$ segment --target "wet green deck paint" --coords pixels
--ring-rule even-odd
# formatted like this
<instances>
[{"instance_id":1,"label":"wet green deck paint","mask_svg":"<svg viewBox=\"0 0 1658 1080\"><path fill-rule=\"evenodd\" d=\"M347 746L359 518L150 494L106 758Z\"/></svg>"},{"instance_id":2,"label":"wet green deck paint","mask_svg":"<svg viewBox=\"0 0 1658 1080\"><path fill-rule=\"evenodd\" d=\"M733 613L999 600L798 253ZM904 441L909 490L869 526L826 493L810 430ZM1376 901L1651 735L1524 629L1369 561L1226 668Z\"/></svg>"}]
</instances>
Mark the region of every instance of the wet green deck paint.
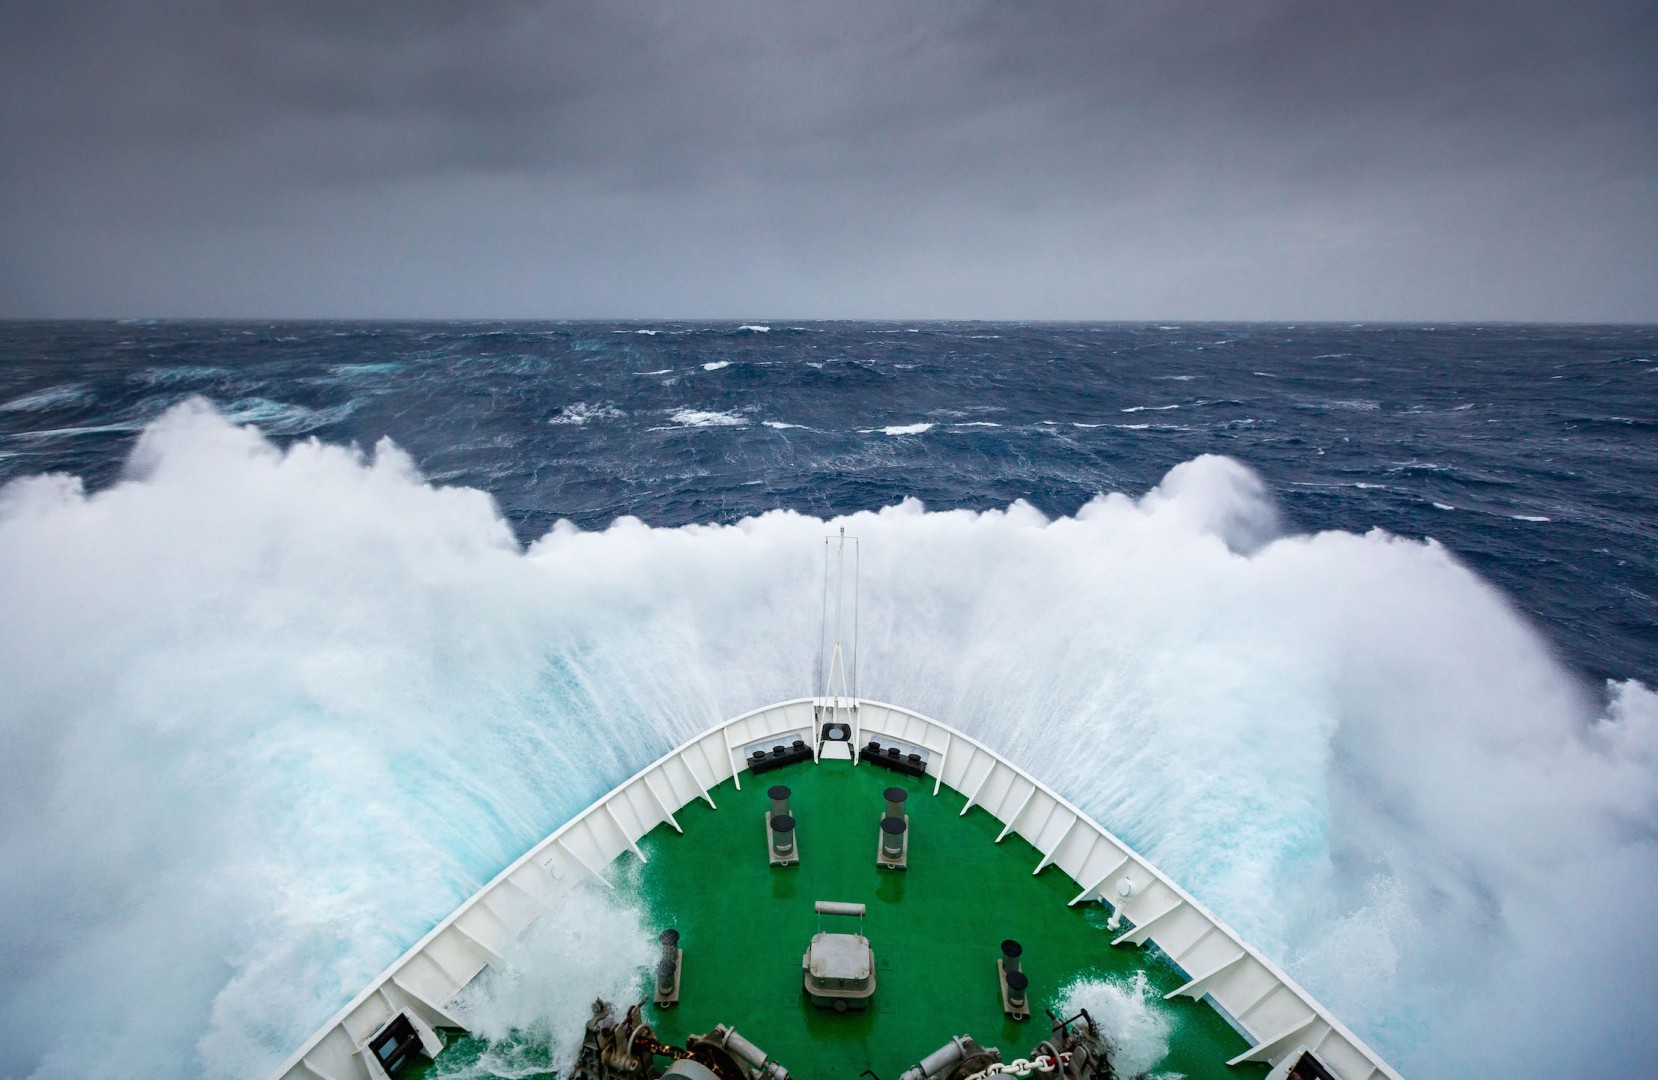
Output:
<instances>
[{"instance_id":1,"label":"wet green deck paint","mask_svg":"<svg viewBox=\"0 0 1658 1080\"><path fill-rule=\"evenodd\" d=\"M1066 906L1080 887L1055 866L1032 876L1041 854L1015 834L996 845L1003 824L978 808L958 817L966 798L946 788L933 797L933 781L905 777L874 766L798 764L745 780L740 793L729 780L712 791L718 811L698 799L675 813L685 835L661 825L640 842L649 862L637 875L655 922L679 929L685 957L680 1007L646 1012L661 1039L673 1043L726 1022L785 1065L797 1080L855 1080L866 1068L890 1080L953 1035L970 1034L983 1044L1001 1047L1005 1061L1024 1056L1047 1032L1046 1008L1073 979L1086 976L1126 979L1143 968L1159 998L1185 978L1155 950L1111 946L1102 904ZM801 957L819 923L812 904L818 899L866 903L864 929L876 955L878 990L868 1012L838 1014L814 1009L801 992ZM1266 1066L1226 1067L1248 1044L1208 1005L1183 1000L1158 1005L1174 1021L1169 1054L1153 1071L1227 1080L1259 1080ZM877 869L875 856L883 790L891 785L907 789L911 836L908 871ZM774 870L766 860L764 815L769 787L788 784L802 863ZM1021 941L1034 1019L1015 1024L1001 1013L995 966L1001 939ZM476 1057L475 1041L464 1037L441 1057L445 1066ZM857 921L825 916L823 929L845 929Z\"/></svg>"}]
</instances>

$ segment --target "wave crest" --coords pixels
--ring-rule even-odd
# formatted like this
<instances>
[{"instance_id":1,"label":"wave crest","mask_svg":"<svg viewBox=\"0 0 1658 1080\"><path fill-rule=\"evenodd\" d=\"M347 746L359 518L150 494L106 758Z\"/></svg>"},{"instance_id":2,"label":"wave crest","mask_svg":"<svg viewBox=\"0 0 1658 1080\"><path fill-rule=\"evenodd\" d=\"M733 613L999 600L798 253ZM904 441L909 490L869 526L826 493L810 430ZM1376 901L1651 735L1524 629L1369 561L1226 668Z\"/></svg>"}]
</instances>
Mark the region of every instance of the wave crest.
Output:
<instances>
[{"instance_id":1,"label":"wave crest","mask_svg":"<svg viewBox=\"0 0 1658 1080\"><path fill-rule=\"evenodd\" d=\"M174 409L144 431L120 483L93 493L67 477L30 478L0 490L0 733L8 747L7 783L0 785L0 1021L8 1032L3 1071L27 1075L245 1076L273 1066L387 962L525 848L649 759L726 715L811 691L823 535L842 523L864 540L861 675L866 693L929 712L993 743L1144 851L1413 1075L1564 1073L1595 1048L1637 1052L1658 960L1646 913L1658 882L1658 695L1620 683L1604 706L1565 672L1510 604L1436 544L1371 534L1284 535L1261 481L1236 461L1208 456L1178 466L1146 496L1102 495L1074 517L1050 519L1023 503L988 512L929 512L915 500L834 523L780 510L731 525L658 529L625 517L600 532L559 525L525 551L485 493L433 486L388 442L367 453L305 440L283 450L196 402Z\"/></svg>"}]
</instances>

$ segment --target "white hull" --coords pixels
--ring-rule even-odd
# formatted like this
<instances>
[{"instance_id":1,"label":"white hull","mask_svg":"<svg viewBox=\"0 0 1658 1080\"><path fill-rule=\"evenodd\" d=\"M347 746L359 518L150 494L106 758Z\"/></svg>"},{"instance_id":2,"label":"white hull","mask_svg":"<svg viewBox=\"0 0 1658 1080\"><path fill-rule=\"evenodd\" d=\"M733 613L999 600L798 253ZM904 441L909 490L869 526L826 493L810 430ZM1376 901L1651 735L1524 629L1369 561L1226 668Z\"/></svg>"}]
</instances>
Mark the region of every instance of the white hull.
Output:
<instances>
[{"instance_id":1,"label":"white hull","mask_svg":"<svg viewBox=\"0 0 1658 1080\"><path fill-rule=\"evenodd\" d=\"M1188 982L1170 994L1209 1000L1252 1045L1230 1063L1254 1061L1283 1065L1307 1048L1343 1080L1400 1080L1396 1072L1298 985L1172 881L1091 818L990 748L944 724L898 706L861 700L854 721L861 739L887 737L927 751L926 774L968 797L963 813L978 806L1005 824L998 840L1017 832L1043 855L1032 873L1056 866L1081 886L1071 904L1097 899L1116 901L1125 925L1112 944L1131 946L1153 943L1189 975ZM713 805L712 789L747 770L745 749L789 735L813 744L817 705L846 704L845 700L803 698L762 707L717 725L655 761L548 836L460 906L372 982L273 1074L272 1080L380 1080L385 1074L364 1047L400 1011L423 1027L461 1026L448 1007L457 993L500 956L512 940L556 900L563 881L586 876L609 885L604 870L627 851L643 859L638 841L661 823L679 830L673 812L699 797ZM1119 888L1131 882L1133 895L1123 900Z\"/></svg>"}]
</instances>

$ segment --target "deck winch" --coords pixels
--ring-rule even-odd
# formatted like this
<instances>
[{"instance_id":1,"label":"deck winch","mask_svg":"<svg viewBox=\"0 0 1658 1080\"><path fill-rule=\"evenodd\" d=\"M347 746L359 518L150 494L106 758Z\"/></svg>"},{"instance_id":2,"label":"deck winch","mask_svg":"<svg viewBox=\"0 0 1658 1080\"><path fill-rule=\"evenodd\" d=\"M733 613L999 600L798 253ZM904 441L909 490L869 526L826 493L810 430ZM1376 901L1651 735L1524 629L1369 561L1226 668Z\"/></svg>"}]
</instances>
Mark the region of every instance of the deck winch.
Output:
<instances>
[{"instance_id":1,"label":"deck winch","mask_svg":"<svg viewBox=\"0 0 1658 1080\"><path fill-rule=\"evenodd\" d=\"M1000 1051L994 1048L985 1049L968 1035L954 1037L900 1075L900 1080L954 1080L972 1075L1001 1060Z\"/></svg>"},{"instance_id":2,"label":"deck winch","mask_svg":"<svg viewBox=\"0 0 1658 1080\"><path fill-rule=\"evenodd\" d=\"M1048 1076L1058 1080L1115 1080L1115 1072L1110 1062L1110 1044L1084 1009L1065 1021L1054 1016L1051 1036L1031 1049L1026 1057L1003 1063L1000 1049L983 1047L968 1035L956 1036L900 1075L900 1080L987 1080L995 1075Z\"/></svg>"},{"instance_id":3,"label":"deck winch","mask_svg":"<svg viewBox=\"0 0 1658 1080\"><path fill-rule=\"evenodd\" d=\"M732 1026L718 1025L707 1034L693 1039L693 1050L718 1047L735 1059L739 1067L744 1069L752 1080L789 1080L788 1071L768 1056L763 1050L741 1035Z\"/></svg>"},{"instance_id":4,"label":"deck winch","mask_svg":"<svg viewBox=\"0 0 1658 1080\"><path fill-rule=\"evenodd\" d=\"M610 1003L598 998L594 1003L570 1080L656 1080L672 1076L688 1080L790 1080L788 1070L729 1025L717 1025L706 1034L689 1036L684 1047L662 1043L642 1015L642 1004L631 1006L619 1021ZM658 1070L655 1060L661 1056L672 1059L666 1070Z\"/></svg>"}]
</instances>

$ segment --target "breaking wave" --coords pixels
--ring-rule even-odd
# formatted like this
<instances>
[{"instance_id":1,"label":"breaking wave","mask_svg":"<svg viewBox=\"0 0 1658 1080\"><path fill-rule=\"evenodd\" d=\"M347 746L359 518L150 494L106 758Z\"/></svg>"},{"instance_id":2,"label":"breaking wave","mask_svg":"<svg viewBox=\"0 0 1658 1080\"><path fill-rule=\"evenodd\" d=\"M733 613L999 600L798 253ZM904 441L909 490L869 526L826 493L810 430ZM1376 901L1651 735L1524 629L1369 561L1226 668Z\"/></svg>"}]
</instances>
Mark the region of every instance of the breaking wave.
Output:
<instances>
[{"instance_id":1,"label":"breaking wave","mask_svg":"<svg viewBox=\"0 0 1658 1080\"><path fill-rule=\"evenodd\" d=\"M1170 1051L1169 1037L1175 1025L1160 997L1150 985L1144 971L1124 979L1081 979L1061 990L1055 1011L1060 1017L1070 1017L1085 1009L1111 1045L1110 1060L1116 1075L1126 1080L1136 1080L1147 1075Z\"/></svg>"},{"instance_id":2,"label":"breaking wave","mask_svg":"<svg viewBox=\"0 0 1658 1080\"><path fill-rule=\"evenodd\" d=\"M866 694L933 714L997 745L1143 850L1414 1077L1584 1075L1583 1062L1648 1060L1658 1040L1645 1016L1658 967L1650 901L1658 885L1658 696L1636 682L1580 686L1508 603L1438 545L1381 534L1284 535L1262 482L1236 461L1206 456L1178 466L1145 496L1101 495L1073 517L1049 519L1030 507L934 513L911 501L834 523L780 510L731 525L654 529L627 517L596 533L561 524L524 550L485 493L432 485L387 441L367 452L304 440L283 451L197 402L175 408L144 431L118 483L93 493L67 475L34 476L0 489L0 732L8 748L0 797L0 1073L46 1077L262 1075L481 882L632 770L724 716L811 691L823 535L842 522L863 540L861 676Z\"/></svg>"},{"instance_id":3,"label":"breaking wave","mask_svg":"<svg viewBox=\"0 0 1658 1080\"><path fill-rule=\"evenodd\" d=\"M542 1075L551 1067L562 1073L574 1066L595 998L624 1003L636 1001L657 953L647 911L619 895L598 893L596 886L568 886L564 896L504 950L501 967L489 970L459 995L456 1007L468 1029L487 1043L478 1059L451 1068L442 1060L437 1074L449 1080Z\"/></svg>"},{"instance_id":4,"label":"breaking wave","mask_svg":"<svg viewBox=\"0 0 1658 1080\"><path fill-rule=\"evenodd\" d=\"M612 420L626 416L623 411L610 403L592 404L585 402L577 402L564 407L547 421L550 425L566 425L581 426L595 420Z\"/></svg>"},{"instance_id":5,"label":"breaking wave","mask_svg":"<svg viewBox=\"0 0 1658 1080\"><path fill-rule=\"evenodd\" d=\"M721 427L744 426L750 423L746 418L738 414L730 412L682 408L673 412L669 418L675 424L691 427Z\"/></svg>"}]
</instances>

